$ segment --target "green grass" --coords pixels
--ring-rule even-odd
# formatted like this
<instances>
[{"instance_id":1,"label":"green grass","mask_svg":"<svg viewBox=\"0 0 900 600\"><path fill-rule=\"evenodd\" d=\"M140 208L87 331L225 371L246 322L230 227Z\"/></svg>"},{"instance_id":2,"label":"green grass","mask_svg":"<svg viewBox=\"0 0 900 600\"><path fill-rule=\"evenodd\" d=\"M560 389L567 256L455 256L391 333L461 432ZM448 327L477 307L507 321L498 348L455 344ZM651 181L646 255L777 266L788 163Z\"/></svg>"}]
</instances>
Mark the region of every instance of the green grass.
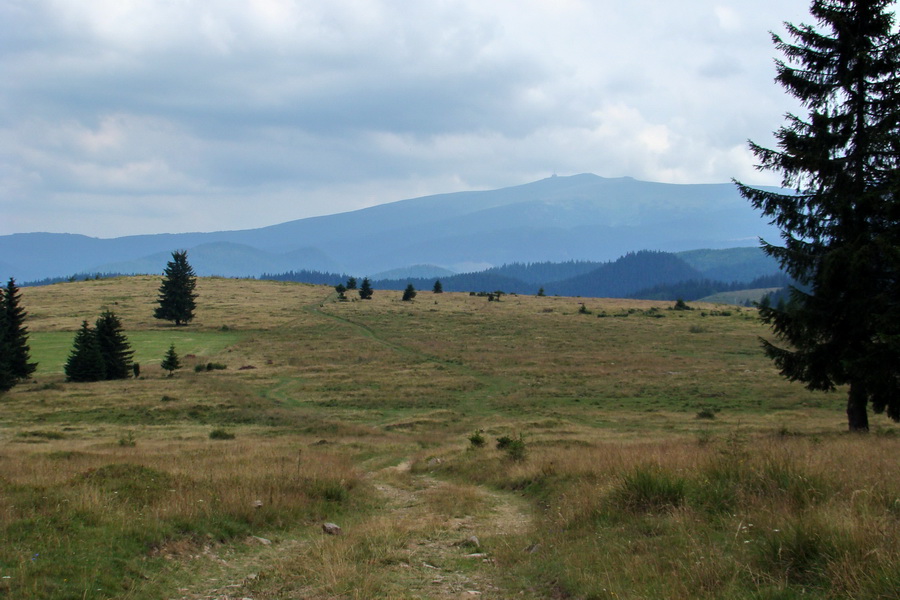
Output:
<instances>
[{"instance_id":1,"label":"green grass","mask_svg":"<svg viewBox=\"0 0 900 600\"><path fill-rule=\"evenodd\" d=\"M160 363L170 344L174 343L179 356L193 354L199 357L210 357L219 355L228 348L236 344L244 337L245 333L232 331L198 331L170 329L162 331L126 331L125 334L135 353L134 360L143 366ZM63 373L65 364L71 351L75 332L43 331L30 334L29 339L32 360L38 363L36 375L59 374Z\"/></svg>"}]
</instances>

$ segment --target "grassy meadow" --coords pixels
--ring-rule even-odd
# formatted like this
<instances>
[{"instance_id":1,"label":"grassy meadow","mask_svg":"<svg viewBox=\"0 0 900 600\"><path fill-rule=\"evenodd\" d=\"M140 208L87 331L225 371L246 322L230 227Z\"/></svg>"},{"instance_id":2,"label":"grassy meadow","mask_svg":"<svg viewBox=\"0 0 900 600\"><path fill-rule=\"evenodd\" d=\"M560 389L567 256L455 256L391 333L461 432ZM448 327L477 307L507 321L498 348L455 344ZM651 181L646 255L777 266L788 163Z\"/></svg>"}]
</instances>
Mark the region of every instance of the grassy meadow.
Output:
<instances>
[{"instance_id":1,"label":"grassy meadow","mask_svg":"<svg viewBox=\"0 0 900 600\"><path fill-rule=\"evenodd\" d=\"M870 436L846 435L842 393L814 394L781 379L759 348L758 338L767 334L752 309L705 303L677 312L670 302L504 295L498 303L476 295L420 291L413 302L400 302L401 292L376 290L373 300L340 302L330 287L202 277L195 321L182 328L152 319L159 277L128 277L22 289L33 358L41 364L34 378L0 397L0 597L29 599L370 598L900 598L900 427L877 415ZM61 370L83 319L92 323L106 307L120 316L141 368L141 378L99 383L67 383ZM169 378L158 364L173 343L185 366ZM323 535L323 522L339 523L342 535Z\"/></svg>"}]
</instances>

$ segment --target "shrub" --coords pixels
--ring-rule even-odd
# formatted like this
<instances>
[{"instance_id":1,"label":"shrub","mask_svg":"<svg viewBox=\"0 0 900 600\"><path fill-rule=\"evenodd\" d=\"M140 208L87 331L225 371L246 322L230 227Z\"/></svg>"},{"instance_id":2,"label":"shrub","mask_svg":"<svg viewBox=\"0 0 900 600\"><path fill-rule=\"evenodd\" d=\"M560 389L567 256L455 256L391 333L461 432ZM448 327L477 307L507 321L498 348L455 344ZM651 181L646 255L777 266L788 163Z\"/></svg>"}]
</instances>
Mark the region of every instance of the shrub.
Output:
<instances>
[{"instance_id":1,"label":"shrub","mask_svg":"<svg viewBox=\"0 0 900 600\"><path fill-rule=\"evenodd\" d=\"M484 446L486 442L484 437L481 432L477 431L468 438L472 448L480 448Z\"/></svg>"},{"instance_id":2,"label":"shrub","mask_svg":"<svg viewBox=\"0 0 900 600\"><path fill-rule=\"evenodd\" d=\"M512 460L517 462L521 462L525 460L527 452L525 443L523 439L520 438L513 441L506 449L507 456Z\"/></svg>"},{"instance_id":3,"label":"shrub","mask_svg":"<svg viewBox=\"0 0 900 600\"><path fill-rule=\"evenodd\" d=\"M695 419L704 419L708 420L715 419L716 415L714 410L710 408L706 407L699 410L696 414Z\"/></svg>"},{"instance_id":4,"label":"shrub","mask_svg":"<svg viewBox=\"0 0 900 600\"><path fill-rule=\"evenodd\" d=\"M673 307L673 310L682 311L689 311L694 309L687 305L683 299L678 299Z\"/></svg>"},{"instance_id":5,"label":"shrub","mask_svg":"<svg viewBox=\"0 0 900 600\"><path fill-rule=\"evenodd\" d=\"M526 444L521 434L516 438L510 438L506 436L499 438L497 442L497 447L505 452L508 458L517 462L525 461L527 451Z\"/></svg>"},{"instance_id":6,"label":"shrub","mask_svg":"<svg viewBox=\"0 0 900 600\"><path fill-rule=\"evenodd\" d=\"M136 447L136 442L134 432L128 431L125 435L118 440L118 445L122 447Z\"/></svg>"},{"instance_id":7,"label":"shrub","mask_svg":"<svg viewBox=\"0 0 900 600\"><path fill-rule=\"evenodd\" d=\"M231 440L235 438L235 435L226 431L222 429L216 429L211 431L208 438L215 440Z\"/></svg>"}]
</instances>

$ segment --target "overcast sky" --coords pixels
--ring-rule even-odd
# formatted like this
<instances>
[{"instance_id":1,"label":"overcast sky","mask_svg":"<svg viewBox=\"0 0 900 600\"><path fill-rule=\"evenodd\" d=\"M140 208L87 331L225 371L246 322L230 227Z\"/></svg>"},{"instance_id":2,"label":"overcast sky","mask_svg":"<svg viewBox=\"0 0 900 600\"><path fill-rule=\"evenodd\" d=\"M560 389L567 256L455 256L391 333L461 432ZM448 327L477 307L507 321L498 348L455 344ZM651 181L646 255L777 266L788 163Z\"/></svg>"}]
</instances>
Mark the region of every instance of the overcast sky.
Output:
<instances>
[{"instance_id":1,"label":"overcast sky","mask_svg":"<svg viewBox=\"0 0 900 600\"><path fill-rule=\"evenodd\" d=\"M549 176L583 173L677 183L727 182L732 176L755 184L779 183L777 176L756 173L745 140L767 143L793 103L773 81L775 52L768 31L782 32L782 21L809 22L809 0L171 0L1 0L0 5L0 234L39 231L80 233L104 238L132 234L252 228L429 194L517 185Z\"/></svg>"}]
</instances>

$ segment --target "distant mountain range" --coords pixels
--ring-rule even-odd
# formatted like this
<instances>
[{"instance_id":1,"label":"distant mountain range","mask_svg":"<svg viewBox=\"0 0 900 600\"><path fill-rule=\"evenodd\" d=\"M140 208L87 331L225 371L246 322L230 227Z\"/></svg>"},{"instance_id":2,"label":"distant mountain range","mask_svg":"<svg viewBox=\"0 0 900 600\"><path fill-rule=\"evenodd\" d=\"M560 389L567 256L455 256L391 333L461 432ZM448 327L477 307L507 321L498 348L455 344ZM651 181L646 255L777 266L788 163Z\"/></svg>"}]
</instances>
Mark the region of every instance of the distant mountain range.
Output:
<instances>
[{"instance_id":1,"label":"distant mountain range","mask_svg":"<svg viewBox=\"0 0 900 600\"><path fill-rule=\"evenodd\" d=\"M711 295L742 290L761 290L758 296L789 284L789 278L778 270L776 263L757 248L736 248L720 250L691 251L675 254L657 251L642 251L628 254L616 260L602 263L587 261L571 261L563 263L515 263L478 272L457 274L446 277L407 277L392 279L375 279L373 284L376 289L404 289L409 283L419 290L431 290L436 280L440 280L443 291L468 292L485 292L502 291L506 293L534 294L540 291L547 295L595 297L623 297L665 300L697 300ZM344 281L347 277L335 274L287 273L270 277L276 279L335 285ZM730 278L726 280L716 278L721 272L728 272ZM749 292L744 298L755 296Z\"/></svg>"},{"instance_id":2,"label":"distant mountain range","mask_svg":"<svg viewBox=\"0 0 900 600\"><path fill-rule=\"evenodd\" d=\"M82 273L161 273L173 249L187 249L189 261L199 275L247 276L303 270L342 273L384 279L472 272L506 264L579 261L612 261L631 252L645 249L672 252L694 250L702 261L703 250L756 246L758 237L777 240L777 231L761 219L731 184L673 185L584 174L566 177L554 177L519 186L488 191L452 193L405 200L341 214L303 219L252 230L149 235L102 239L72 234L28 233L0 236L0 279L12 276L23 282ZM733 281L733 267L720 265L724 269L717 278Z\"/></svg>"}]
</instances>

